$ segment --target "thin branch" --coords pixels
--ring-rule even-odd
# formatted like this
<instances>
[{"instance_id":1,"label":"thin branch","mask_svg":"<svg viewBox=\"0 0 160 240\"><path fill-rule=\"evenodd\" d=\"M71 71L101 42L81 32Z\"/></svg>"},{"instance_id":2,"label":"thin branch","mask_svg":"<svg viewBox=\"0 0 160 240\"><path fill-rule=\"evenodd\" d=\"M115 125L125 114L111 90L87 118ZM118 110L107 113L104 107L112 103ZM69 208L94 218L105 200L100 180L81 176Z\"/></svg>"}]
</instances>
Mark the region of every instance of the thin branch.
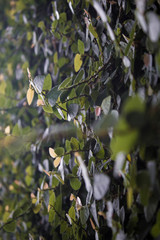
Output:
<instances>
[{"instance_id":1,"label":"thin branch","mask_svg":"<svg viewBox=\"0 0 160 240\"><path fill-rule=\"evenodd\" d=\"M61 89L62 90L68 90L76 87L85 83L86 83L90 84L91 82L95 80L95 79L98 75L98 74L104 70L108 64L109 60L110 62L111 57L109 57L109 58L105 64L96 72L95 73L95 74L91 76L87 79L80 82L76 84L74 84L68 87Z\"/></svg>"},{"instance_id":2,"label":"thin branch","mask_svg":"<svg viewBox=\"0 0 160 240\"><path fill-rule=\"evenodd\" d=\"M83 94L84 95L77 96L66 100L61 102L56 103L58 104L61 103L65 103L73 100L76 99L83 97L91 97L89 95Z\"/></svg>"},{"instance_id":3,"label":"thin branch","mask_svg":"<svg viewBox=\"0 0 160 240\"><path fill-rule=\"evenodd\" d=\"M1 231L4 227L5 226L13 222L27 214L28 211L32 209L31 208L32 205L30 205L30 207L23 213L16 217L11 219L11 220L7 222L2 225L1 225L0 229Z\"/></svg>"}]
</instances>

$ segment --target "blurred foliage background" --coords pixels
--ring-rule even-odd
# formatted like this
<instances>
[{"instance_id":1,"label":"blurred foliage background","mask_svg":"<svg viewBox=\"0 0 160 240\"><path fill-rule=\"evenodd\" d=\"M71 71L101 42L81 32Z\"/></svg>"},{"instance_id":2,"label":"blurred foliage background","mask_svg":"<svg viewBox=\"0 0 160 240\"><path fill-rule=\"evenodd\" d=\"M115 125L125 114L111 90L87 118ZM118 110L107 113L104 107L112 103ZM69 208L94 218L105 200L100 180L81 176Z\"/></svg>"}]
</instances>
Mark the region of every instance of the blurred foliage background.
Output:
<instances>
[{"instance_id":1,"label":"blurred foliage background","mask_svg":"<svg viewBox=\"0 0 160 240\"><path fill-rule=\"evenodd\" d=\"M130 239L159 239L160 235L160 82L160 0L117 0L113 1L105 0L59 0L55 1L47 0L8 0L4 1L0 0L1 5L0 14L0 239L28 239L33 240L64 239L94 239L98 240L109 239L119 240Z\"/></svg>"}]
</instances>

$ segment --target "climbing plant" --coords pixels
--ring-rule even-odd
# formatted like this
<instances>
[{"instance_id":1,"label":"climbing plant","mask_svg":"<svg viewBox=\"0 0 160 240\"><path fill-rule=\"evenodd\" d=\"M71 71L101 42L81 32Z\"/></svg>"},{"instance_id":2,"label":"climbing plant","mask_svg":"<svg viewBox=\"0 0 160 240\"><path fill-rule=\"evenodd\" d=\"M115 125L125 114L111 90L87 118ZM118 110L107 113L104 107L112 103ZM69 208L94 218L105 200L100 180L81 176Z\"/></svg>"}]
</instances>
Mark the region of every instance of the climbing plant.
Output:
<instances>
[{"instance_id":1,"label":"climbing plant","mask_svg":"<svg viewBox=\"0 0 160 240\"><path fill-rule=\"evenodd\" d=\"M159 83L160 71L160 2L156 0L147 1L143 0L129 1L81 0L37 1L7 0L2 4L0 24L0 124L0 239L97 239L157 239L160 235L160 183L159 179L160 163L160 87Z\"/></svg>"}]
</instances>

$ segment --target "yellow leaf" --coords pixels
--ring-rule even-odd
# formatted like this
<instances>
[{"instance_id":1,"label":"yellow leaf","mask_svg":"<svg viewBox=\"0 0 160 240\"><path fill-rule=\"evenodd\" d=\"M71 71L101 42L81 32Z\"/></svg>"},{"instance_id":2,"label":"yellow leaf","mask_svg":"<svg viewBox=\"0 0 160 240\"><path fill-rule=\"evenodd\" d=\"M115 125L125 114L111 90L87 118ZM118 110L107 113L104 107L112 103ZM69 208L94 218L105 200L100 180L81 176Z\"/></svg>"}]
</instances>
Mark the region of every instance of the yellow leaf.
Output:
<instances>
[{"instance_id":1,"label":"yellow leaf","mask_svg":"<svg viewBox=\"0 0 160 240\"><path fill-rule=\"evenodd\" d=\"M54 150L53 148L49 148L49 153L52 158L56 158L57 156L57 155Z\"/></svg>"},{"instance_id":2,"label":"yellow leaf","mask_svg":"<svg viewBox=\"0 0 160 240\"><path fill-rule=\"evenodd\" d=\"M55 158L53 165L54 163L54 167L56 167L60 164L61 158L62 157L56 157L56 160Z\"/></svg>"},{"instance_id":3,"label":"yellow leaf","mask_svg":"<svg viewBox=\"0 0 160 240\"><path fill-rule=\"evenodd\" d=\"M42 99L38 99L37 102L37 106L44 106L45 105Z\"/></svg>"},{"instance_id":4,"label":"yellow leaf","mask_svg":"<svg viewBox=\"0 0 160 240\"><path fill-rule=\"evenodd\" d=\"M132 205L133 199L133 190L130 186L127 191L127 207L130 209Z\"/></svg>"},{"instance_id":5,"label":"yellow leaf","mask_svg":"<svg viewBox=\"0 0 160 240\"><path fill-rule=\"evenodd\" d=\"M82 63L81 56L80 54L76 54L75 58L74 59L74 66L75 72L78 72L79 71L81 67L83 62Z\"/></svg>"},{"instance_id":6,"label":"yellow leaf","mask_svg":"<svg viewBox=\"0 0 160 240\"><path fill-rule=\"evenodd\" d=\"M10 134L10 126L8 125L5 129L5 134Z\"/></svg>"},{"instance_id":7,"label":"yellow leaf","mask_svg":"<svg viewBox=\"0 0 160 240\"><path fill-rule=\"evenodd\" d=\"M28 105L31 105L32 102L34 97L34 90L30 88L29 88L27 92L27 99Z\"/></svg>"},{"instance_id":8,"label":"yellow leaf","mask_svg":"<svg viewBox=\"0 0 160 240\"><path fill-rule=\"evenodd\" d=\"M131 155L129 153L127 156L127 159L130 163L131 161Z\"/></svg>"}]
</instances>

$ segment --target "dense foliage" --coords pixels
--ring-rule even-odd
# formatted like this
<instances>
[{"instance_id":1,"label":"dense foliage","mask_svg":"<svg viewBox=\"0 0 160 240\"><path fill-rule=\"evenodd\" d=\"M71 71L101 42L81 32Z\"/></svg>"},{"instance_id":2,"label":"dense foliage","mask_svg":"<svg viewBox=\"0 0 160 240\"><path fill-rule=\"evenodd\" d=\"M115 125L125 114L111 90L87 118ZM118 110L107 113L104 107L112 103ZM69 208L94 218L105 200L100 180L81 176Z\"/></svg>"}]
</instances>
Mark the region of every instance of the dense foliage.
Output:
<instances>
[{"instance_id":1,"label":"dense foliage","mask_svg":"<svg viewBox=\"0 0 160 240\"><path fill-rule=\"evenodd\" d=\"M160 83L160 0L139 0L135 1L123 0L110 1L106 0L65 0L49 1L41 0L37 1L31 0L1 0L0 21L0 174L0 239L67 239L77 239L81 240L90 239L117 239L157 239L160 233Z\"/></svg>"}]
</instances>

